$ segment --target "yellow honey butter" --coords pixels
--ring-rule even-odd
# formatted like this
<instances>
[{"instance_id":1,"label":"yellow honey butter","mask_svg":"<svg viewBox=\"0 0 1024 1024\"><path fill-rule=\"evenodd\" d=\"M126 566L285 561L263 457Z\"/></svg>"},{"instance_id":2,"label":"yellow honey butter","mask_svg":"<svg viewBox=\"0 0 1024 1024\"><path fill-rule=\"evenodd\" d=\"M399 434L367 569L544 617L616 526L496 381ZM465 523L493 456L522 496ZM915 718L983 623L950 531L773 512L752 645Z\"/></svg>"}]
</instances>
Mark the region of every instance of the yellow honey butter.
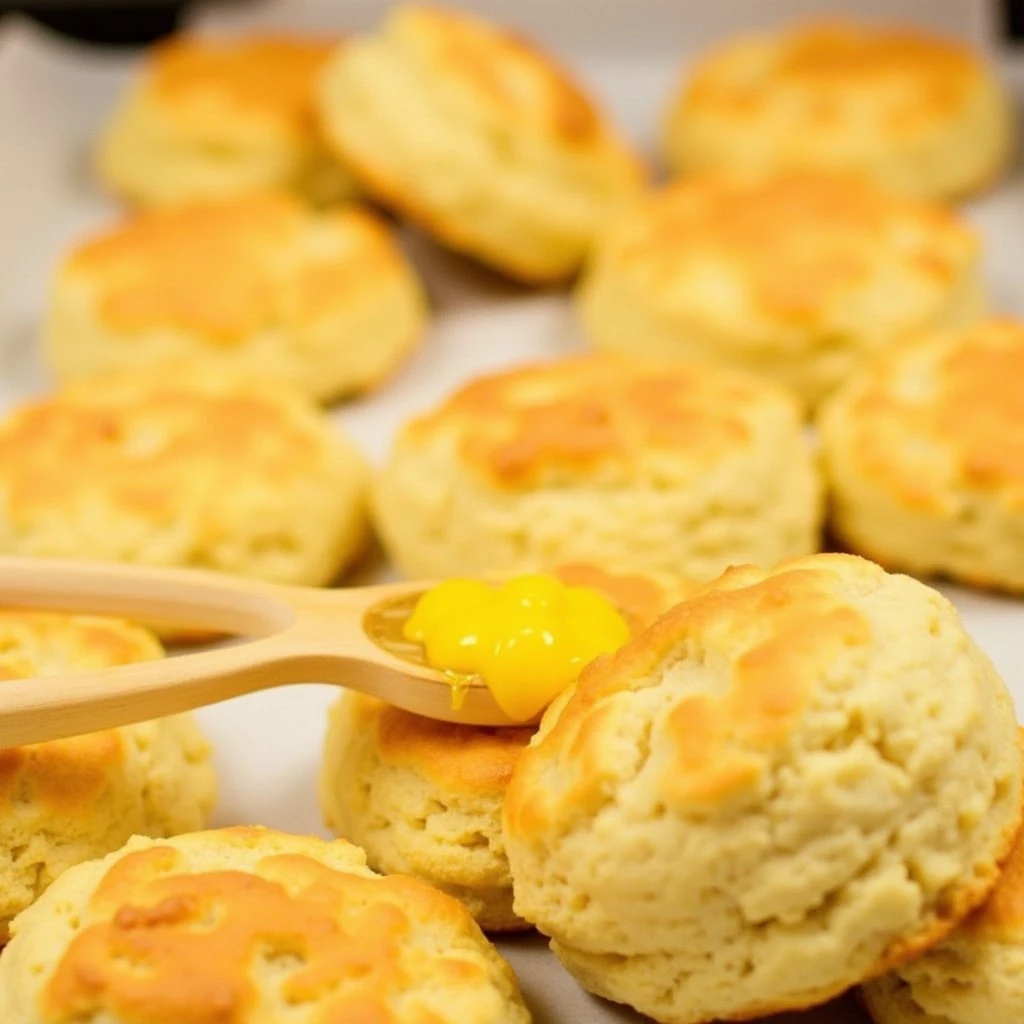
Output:
<instances>
[{"instance_id":1,"label":"yellow honey butter","mask_svg":"<svg viewBox=\"0 0 1024 1024\"><path fill-rule=\"evenodd\" d=\"M430 589L419 599L403 628L404 637L423 646L425 658L432 667L462 676L480 676L504 712L515 720L530 720L575 680L582 667L600 655L615 651L629 638L630 629L623 615L607 597L588 587L569 585L548 574L531 574L497 585L472 580L450 580Z\"/></svg>"}]
</instances>

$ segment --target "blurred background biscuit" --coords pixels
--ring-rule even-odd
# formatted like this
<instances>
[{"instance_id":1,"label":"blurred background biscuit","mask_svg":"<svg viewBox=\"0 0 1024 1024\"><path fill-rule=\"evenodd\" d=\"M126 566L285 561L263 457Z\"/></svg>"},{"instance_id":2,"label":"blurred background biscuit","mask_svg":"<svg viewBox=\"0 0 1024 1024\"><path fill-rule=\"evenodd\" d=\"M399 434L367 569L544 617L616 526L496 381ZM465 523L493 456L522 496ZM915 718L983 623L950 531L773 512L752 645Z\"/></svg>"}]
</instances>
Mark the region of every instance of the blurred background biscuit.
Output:
<instances>
[{"instance_id":1,"label":"blurred background biscuit","mask_svg":"<svg viewBox=\"0 0 1024 1024\"><path fill-rule=\"evenodd\" d=\"M1022 829L1001 872L1000 880L988 900L942 943L919 958L862 987L861 997L876 1024L1009 1024L1024 1019L1024 833Z\"/></svg>"},{"instance_id":2,"label":"blurred background biscuit","mask_svg":"<svg viewBox=\"0 0 1024 1024\"><path fill-rule=\"evenodd\" d=\"M296 393L267 381L210 374L183 363L176 372L126 373L92 378L13 409L0 424L0 553L202 567L289 583L321 585L331 582L362 551L368 531L364 503L367 472L362 458L319 411Z\"/></svg>"},{"instance_id":3,"label":"blurred background biscuit","mask_svg":"<svg viewBox=\"0 0 1024 1024\"><path fill-rule=\"evenodd\" d=\"M51 289L51 305L44 331L44 354L60 380L180 360L201 360L229 371L246 370L289 383L322 402L375 388L391 375L419 339L426 325L426 300L418 278L383 224L371 213L352 207L317 214L284 193L267 192L226 200L200 203L137 216L78 245L63 261Z\"/></svg>"},{"instance_id":4,"label":"blurred background biscuit","mask_svg":"<svg viewBox=\"0 0 1024 1024\"><path fill-rule=\"evenodd\" d=\"M408 218L447 245L475 257L516 278L537 283L567 278L578 268L597 228L609 212L640 190L644 175L639 163L591 101L555 61L528 43L470 14L409 5L394 9L377 35L356 39L339 48L321 78L319 97L323 129L329 144L369 193Z\"/></svg>"},{"instance_id":5,"label":"blurred background biscuit","mask_svg":"<svg viewBox=\"0 0 1024 1024\"><path fill-rule=\"evenodd\" d=\"M501 808L512 771L535 728L476 728L426 719L353 692L344 692L331 710L320 782L320 803L328 828L366 850L369 864L376 870L414 875L462 900L484 931L505 932L531 928L512 910L512 883L501 833ZM553 573L570 586L587 586L609 596L636 629L647 624L677 598L679 588L644 577L613 576L586 565L559 568Z\"/></svg>"},{"instance_id":6,"label":"blurred background biscuit","mask_svg":"<svg viewBox=\"0 0 1024 1024\"><path fill-rule=\"evenodd\" d=\"M910 331L958 325L981 315L980 244L973 231L951 212L930 203L893 197L860 177L813 171L785 173L761 179L729 176L693 176L654 194L612 223L600 238L578 292L577 307L588 340L598 348L667 360L700 358L738 366L781 382L812 406L823 398L863 359L900 342Z\"/></svg>"},{"instance_id":7,"label":"blurred background biscuit","mask_svg":"<svg viewBox=\"0 0 1024 1024\"><path fill-rule=\"evenodd\" d=\"M983 58L960 43L932 36L918 29L889 28L838 20L799 24L782 31L745 36L726 43L698 61L686 77L664 120L664 146L669 164L677 172L728 170L761 175L792 168L827 168L863 172L880 184L907 196L940 198L964 195L990 184L1005 167L1014 145L1015 125L1009 97Z\"/></svg>"},{"instance_id":8,"label":"blurred background biscuit","mask_svg":"<svg viewBox=\"0 0 1024 1024\"><path fill-rule=\"evenodd\" d=\"M1024 394L1024 325L1005 319L991 319L959 332L939 332L863 369L824 409L820 421L823 455L831 490L832 529L844 544L889 566L924 575L937 574L974 584L1024 592Z\"/></svg>"},{"instance_id":9,"label":"blurred background biscuit","mask_svg":"<svg viewBox=\"0 0 1024 1024\"><path fill-rule=\"evenodd\" d=\"M0 751L0 944L6 940L10 920L36 900L59 875L72 866L113 851L135 834L159 837L199 829L206 824L215 800L216 784L210 749L191 715L180 715L88 735ZM44 688L46 676L101 669L160 658L164 654L157 639L143 628L112 619L2 609L0 613L0 681L36 677Z\"/></svg>"},{"instance_id":10,"label":"blurred background biscuit","mask_svg":"<svg viewBox=\"0 0 1024 1024\"><path fill-rule=\"evenodd\" d=\"M324 146L315 118L313 96L318 74L338 44L336 40L286 35L250 35L233 38L173 37L151 48L138 81L129 88L103 131L94 159L101 182L134 206L164 206L200 199L226 197L266 187L282 187L320 205L352 197L354 181Z\"/></svg>"},{"instance_id":11,"label":"blurred background biscuit","mask_svg":"<svg viewBox=\"0 0 1024 1024\"><path fill-rule=\"evenodd\" d=\"M513 575L567 562L583 562L611 571L703 582L737 561L764 563L816 550L822 509L818 474L795 400L774 385L725 368L692 364L665 367L624 357L592 355L524 366L473 381L402 430L373 486L371 502L377 531L398 569L410 577L432 579L463 575Z\"/></svg>"},{"instance_id":12,"label":"blurred background biscuit","mask_svg":"<svg viewBox=\"0 0 1024 1024\"><path fill-rule=\"evenodd\" d=\"M561 961L589 990L672 1024L753 1018L824 1002L850 986L908 960L944 937L991 890L1020 823L1024 769L1012 697L989 660L967 635L952 605L935 590L850 555L815 555L765 569L737 567L674 608L610 657L596 660L551 708L513 773L504 807L503 834L513 876L515 910L549 936Z\"/></svg>"},{"instance_id":13,"label":"blurred background biscuit","mask_svg":"<svg viewBox=\"0 0 1024 1024\"><path fill-rule=\"evenodd\" d=\"M135 838L120 851L67 873L34 908L14 922L15 935L0 962L0 1018L7 1024L41 1024L90 1019L110 1024L224 1021L321 1021L410 1024L530 1024L512 973L458 902L414 879L377 876L366 867L364 853L348 843L287 835L255 827L187 834L164 842Z\"/></svg>"}]
</instances>

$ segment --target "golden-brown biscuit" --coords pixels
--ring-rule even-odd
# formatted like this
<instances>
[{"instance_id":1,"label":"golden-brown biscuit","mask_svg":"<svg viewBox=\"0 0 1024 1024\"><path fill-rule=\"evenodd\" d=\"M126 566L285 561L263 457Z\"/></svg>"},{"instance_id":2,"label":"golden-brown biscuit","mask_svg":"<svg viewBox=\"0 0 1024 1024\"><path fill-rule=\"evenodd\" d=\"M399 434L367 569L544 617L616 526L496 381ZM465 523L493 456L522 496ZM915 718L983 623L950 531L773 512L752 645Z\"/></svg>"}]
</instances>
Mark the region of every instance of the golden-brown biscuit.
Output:
<instances>
[{"instance_id":1,"label":"golden-brown biscuit","mask_svg":"<svg viewBox=\"0 0 1024 1024\"><path fill-rule=\"evenodd\" d=\"M68 868L117 849L134 834L161 837L204 827L214 804L216 785L209 747L191 715L177 716L57 741L0 750L0 945L6 940L10 920L36 900ZM6 680L96 670L159 658L163 655L159 641L146 629L111 619L38 612L0 610L0 685Z\"/></svg>"},{"instance_id":2,"label":"golden-brown biscuit","mask_svg":"<svg viewBox=\"0 0 1024 1024\"><path fill-rule=\"evenodd\" d=\"M320 802L328 828L366 850L370 866L379 871L411 874L459 898L486 932L516 931L531 927L513 912L511 879L501 833L501 807L512 771L535 728L477 728L430 720L352 692L345 692L331 710L320 782ZM644 577L613 576L587 566L566 566L554 571L566 584L591 586L613 599L635 628L648 624L680 595L670 582L660 583Z\"/></svg>"},{"instance_id":3,"label":"golden-brown biscuit","mask_svg":"<svg viewBox=\"0 0 1024 1024\"><path fill-rule=\"evenodd\" d=\"M408 576L429 579L463 575L514 575L565 562L584 562L612 571L704 582L735 562L765 563L816 550L821 512L820 484L796 402L775 385L723 368L693 364L668 367L622 357L593 355L530 365L477 379L403 429L373 487L372 504L377 530L397 566Z\"/></svg>"},{"instance_id":4,"label":"golden-brown biscuit","mask_svg":"<svg viewBox=\"0 0 1024 1024\"><path fill-rule=\"evenodd\" d=\"M907 961L940 940L990 892L1021 820L1024 768L1011 694L945 597L909 577L891 575L854 555L814 555L771 568L738 567L679 605L609 658L596 660L548 711L534 740L516 765L504 805L503 832L514 884L514 910L549 935L561 960L588 989L670 1024L753 1018L823 1002L852 985Z\"/></svg>"},{"instance_id":5,"label":"golden-brown biscuit","mask_svg":"<svg viewBox=\"0 0 1024 1024\"><path fill-rule=\"evenodd\" d=\"M719 175L691 176L648 198L611 224L600 239L576 297L587 339L596 347L670 361L694 357L734 365L779 381L814 406L863 360L898 343L913 331L967 323L981 314L980 245L974 232L950 211L928 202L893 197L859 176L803 170L756 179Z\"/></svg>"},{"instance_id":6,"label":"golden-brown biscuit","mask_svg":"<svg viewBox=\"0 0 1024 1024\"><path fill-rule=\"evenodd\" d=\"M832 494L832 520L835 533L846 545L885 564L919 574L938 574L982 586L1024 592L1024 508L1024 325L1007 319L991 319L960 332L939 332L866 367L825 406L820 421L823 455Z\"/></svg>"},{"instance_id":7,"label":"golden-brown biscuit","mask_svg":"<svg viewBox=\"0 0 1024 1024\"><path fill-rule=\"evenodd\" d=\"M105 1024L266 1024L271 1021L303 1024L530 1024L512 972L458 902L414 879L377 876L366 867L363 852L346 842L291 836L255 827L187 834L164 842L135 838L117 853L67 872L37 905L14 922L14 937L0 962L0 1018L7 1024L64 1024L87 1020Z\"/></svg>"},{"instance_id":8,"label":"golden-brown biscuit","mask_svg":"<svg viewBox=\"0 0 1024 1024\"><path fill-rule=\"evenodd\" d=\"M528 283L564 279L578 268L597 228L610 211L637 193L645 176L637 161L579 85L547 55L526 42L470 14L409 5L394 9L376 35L354 40L339 49L321 78L319 103L325 138L370 194L406 216L445 243Z\"/></svg>"},{"instance_id":9,"label":"golden-brown biscuit","mask_svg":"<svg viewBox=\"0 0 1024 1024\"><path fill-rule=\"evenodd\" d=\"M1014 117L1008 96L983 59L958 42L931 36L918 29L872 27L849 20L801 24L776 32L750 35L727 43L700 60L683 82L664 123L664 145L669 164L676 171L730 170L762 175L793 168L826 168L863 172L885 187L908 196L937 198L963 195L989 184L1005 167L1014 144Z\"/></svg>"},{"instance_id":10,"label":"golden-brown biscuit","mask_svg":"<svg viewBox=\"0 0 1024 1024\"><path fill-rule=\"evenodd\" d=\"M338 44L336 40L288 35L253 34L234 38L174 37L155 46L148 54L139 79L130 86L103 132L96 151L96 170L103 184L135 206L165 206L200 199L227 197L266 187L283 187L315 203L325 204L349 198L356 192L353 179L326 150L315 118L313 96L318 75Z\"/></svg>"},{"instance_id":11,"label":"golden-brown biscuit","mask_svg":"<svg viewBox=\"0 0 1024 1024\"><path fill-rule=\"evenodd\" d=\"M923 956L869 983L861 989L861 997L876 1024L1014 1024L1024 1018L1024 833L1022 829L1001 872L1000 879L988 900L944 941Z\"/></svg>"},{"instance_id":12,"label":"golden-brown biscuit","mask_svg":"<svg viewBox=\"0 0 1024 1024\"><path fill-rule=\"evenodd\" d=\"M362 551L367 531L365 508L366 467L360 455L318 410L295 392L264 380L224 377L184 363L179 369L106 375L77 383L15 409L0 424L0 553L94 559L209 568L283 582L319 585L329 583Z\"/></svg>"},{"instance_id":13,"label":"golden-brown biscuit","mask_svg":"<svg viewBox=\"0 0 1024 1024\"><path fill-rule=\"evenodd\" d=\"M382 223L371 213L351 207L317 214L284 193L267 193L195 204L139 215L80 244L65 258L55 278L43 342L47 360L60 380L187 359L201 360L228 372L247 371L291 384L322 402L371 389L381 384L406 357L424 330L427 306L418 277Z\"/></svg>"}]
</instances>

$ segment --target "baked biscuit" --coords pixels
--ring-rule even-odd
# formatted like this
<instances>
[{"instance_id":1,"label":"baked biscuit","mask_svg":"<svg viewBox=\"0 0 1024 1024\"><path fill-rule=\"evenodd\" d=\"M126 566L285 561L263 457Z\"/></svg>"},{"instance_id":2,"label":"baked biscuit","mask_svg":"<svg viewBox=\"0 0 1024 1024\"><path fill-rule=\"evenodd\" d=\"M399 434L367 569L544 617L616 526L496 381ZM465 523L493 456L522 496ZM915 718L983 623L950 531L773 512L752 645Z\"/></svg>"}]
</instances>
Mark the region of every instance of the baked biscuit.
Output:
<instances>
[{"instance_id":1,"label":"baked biscuit","mask_svg":"<svg viewBox=\"0 0 1024 1024\"><path fill-rule=\"evenodd\" d=\"M413 579L519 574L566 562L588 563L609 571L705 582L736 561L768 563L817 548L821 507L819 478L795 401L769 383L721 368L691 364L667 368L615 356L587 356L525 366L475 380L400 432L389 460L375 480L371 501L379 536L399 569Z\"/></svg>"},{"instance_id":2,"label":"baked biscuit","mask_svg":"<svg viewBox=\"0 0 1024 1024\"><path fill-rule=\"evenodd\" d=\"M212 376L184 363L177 372L128 373L92 378L21 406L0 423L0 553L202 567L288 583L329 584L362 549L367 530L364 500L367 472L362 459L326 418L300 396L269 382Z\"/></svg>"},{"instance_id":3,"label":"baked biscuit","mask_svg":"<svg viewBox=\"0 0 1024 1024\"><path fill-rule=\"evenodd\" d=\"M793 168L825 168L862 172L893 191L912 197L956 197L988 185L1006 166L1014 144L1014 118L1009 97L983 59L961 44L912 29L877 27L840 20L800 24L778 32L749 35L727 43L700 60L687 76L669 110L663 128L667 161L676 172L729 170L762 175Z\"/></svg>"},{"instance_id":4,"label":"baked biscuit","mask_svg":"<svg viewBox=\"0 0 1024 1024\"><path fill-rule=\"evenodd\" d=\"M14 937L0 962L0 1018L7 1024L58 1024L89 1019L110 1024L205 1024L220 1021L245 1024L285 1021L296 1024L428 1024L530 1024L512 973L458 902L411 878L377 876L366 867L364 853L352 845L252 828L237 828L185 835L163 842L135 838L117 853L67 872L39 903L14 923Z\"/></svg>"},{"instance_id":5,"label":"baked biscuit","mask_svg":"<svg viewBox=\"0 0 1024 1024\"><path fill-rule=\"evenodd\" d=\"M284 193L262 193L223 201L204 202L138 216L81 244L68 255L56 275L44 338L45 355L58 378L65 379L186 359L202 360L227 371L247 370L289 383L322 402L375 388L403 361L425 328L426 302L418 278L382 223L370 213L352 207L317 214Z\"/></svg>"},{"instance_id":6,"label":"baked biscuit","mask_svg":"<svg viewBox=\"0 0 1024 1024\"><path fill-rule=\"evenodd\" d=\"M336 40L257 34L228 39L181 36L159 43L149 53L139 81L132 84L103 131L95 156L97 174L106 186L135 206L165 206L194 200L227 197L266 187L284 187L317 204L327 204L349 198L356 192L353 179L327 151L318 129L313 100L316 79L338 44Z\"/></svg>"},{"instance_id":7,"label":"baked biscuit","mask_svg":"<svg viewBox=\"0 0 1024 1024\"><path fill-rule=\"evenodd\" d=\"M820 425L824 460L831 486L833 531L846 545L885 564L919 574L943 575L972 584L1024 592L1024 408L1020 383L1024 373L1024 325L995 318L963 331L936 333L867 367L844 387L823 410Z\"/></svg>"},{"instance_id":8,"label":"baked biscuit","mask_svg":"<svg viewBox=\"0 0 1024 1024\"><path fill-rule=\"evenodd\" d=\"M34 902L67 868L117 849L135 833L158 837L204 827L215 800L215 778L208 745L190 714L178 716L57 741L0 750L0 944L6 941L10 919ZM0 610L0 685L5 680L96 670L162 657L159 641L146 629L111 619L38 612Z\"/></svg>"},{"instance_id":9,"label":"baked biscuit","mask_svg":"<svg viewBox=\"0 0 1024 1024\"><path fill-rule=\"evenodd\" d=\"M319 103L325 138L369 193L449 245L529 283L553 281L572 275L581 262L595 232L609 211L635 195L643 185L644 171L598 109L559 65L528 43L471 15L417 6L402 6L391 13L377 35L352 41L337 51L320 80Z\"/></svg>"},{"instance_id":10,"label":"baked biscuit","mask_svg":"<svg viewBox=\"0 0 1024 1024\"><path fill-rule=\"evenodd\" d=\"M1013 1024L1024 1017L1024 837L1021 831L1003 868L998 884L987 901L942 943L920 958L866 985L861 991L862 998L876 1024Z\"/></svg>"},{"instance_id":11,"label":"baked biscuit","mask_svg":"<svg viewBox=\"0 0 1024 1024\"><path fill-rule=\"evenodd\" d=\"M991 890L1020 822L1023 765L1011 695L989 661L965 632L952 605L937 592L851 555L821 555L788 561L771 570L738 567L675 608L609 658L596 660L550 709L512 775L502 823L514 885L514 910L550 936L559 958L588 989L670 1024L753 1018L820 1003L861 981L899 965L938 942Z\"/></svg>"},{"instance_id":12,"label":"baked biscuit","mask_svg":"<svg viewBox=\"0 0 1024 1024\"><path fill-rule=\"evenodd\" d=\"M344 692L331 710L320 783L320 803L329 829L366 850L369 864L377 870L413 875L459 898L486 932L516 931L531 927L512 910L512 885L501 833L501 807L513 767L534 732L534 727L489 729L455 725L417 716L353 692ZM570 584L591 586L611 597L634 626L646 625L673 601L675 588L643 577L616 577L585 566L569 566L554 573Z\"/></svg>"},{"instance_id":13,"label":"baked biscuit","mask_svg":"<svg viewBox=\"0 0 1024 1024\"><path fill-rule=\"evenodd\" d=\"M576 299L588 340L600 348L666 360L698 358L734 365L777 380L813 405L835 388L859 362L900 342L909 332L969 322L981 314L980 247L975 233L952 213L933 204L890 196L861 178L824 172L793 172L758 180L721 176L694 176L655 194L610 225L599 240Z\"/></svg>"}]
</instances>

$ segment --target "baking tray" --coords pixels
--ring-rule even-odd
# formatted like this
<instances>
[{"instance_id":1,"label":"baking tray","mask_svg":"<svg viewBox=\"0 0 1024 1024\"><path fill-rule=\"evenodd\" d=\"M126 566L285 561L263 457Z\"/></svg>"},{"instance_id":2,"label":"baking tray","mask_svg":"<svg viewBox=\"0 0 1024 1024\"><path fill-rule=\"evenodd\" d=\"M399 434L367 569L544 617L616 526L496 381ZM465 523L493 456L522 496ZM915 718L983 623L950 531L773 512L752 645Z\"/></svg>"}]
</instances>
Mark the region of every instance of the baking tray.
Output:
<instances>
[{"instance_id":1,"label":"baking tray","mask_svg":"<svg viewBox=\"0 0 1024 1024\"><path fill-rule=\"evenodd\" d=\"M97 52L63 41L21 20L10 18L0 24L0 408L49 386L35 344L50 277L63 248L87 231L109 222L118 210L90 181L87 158L90 142L134 68L134 59ZM687 52L740 27L769 24L812 11L851 8L867 16L916 20L987 46L993 36L989 4L967 0L877 0L833 5L797 0L737 0L717 5L695 0L479 0L469 5L535 34L574 66L642 147L649 149L660 112ZM564 293L524 291L410 233L402 236L428 283L435 311L433 327L418 353L382 392L338 409L333 415L371 460L380 461L400 423L473 375L531 358L550 357L579 348L582 343ZM215 746L222 793L214 824L255 823L301 833L323 833L315 798L320 742L333 689L309 685L256 694L201 711L199 716ZM515 968L537 1024L608 1024L643 1020L629 1011L591 998L559 968L538 936L527 936L496 943ZM996 309L1024 315L1020 270L1024 255L1024 174L1018 169L997 191L972 204L966 212L988 241L987 273ZM204 31L241 29L255 24L338 30L363 28L380 16L379 0L280 0L274 3L206 8L202 15ZM1024 665L1016 640L1024 624L1024 606L1011 600L946 587L968 627L1008 680L1020 712L1024 712ZM816 1011L773 1018L779 1024L862 1024L866 1019L850 997ZM386 578L389 569L378 561L362 569L364 578ZM1022 70L1001 55L1008 79L1024 87Z\"/></svg>"}]
</instances>

